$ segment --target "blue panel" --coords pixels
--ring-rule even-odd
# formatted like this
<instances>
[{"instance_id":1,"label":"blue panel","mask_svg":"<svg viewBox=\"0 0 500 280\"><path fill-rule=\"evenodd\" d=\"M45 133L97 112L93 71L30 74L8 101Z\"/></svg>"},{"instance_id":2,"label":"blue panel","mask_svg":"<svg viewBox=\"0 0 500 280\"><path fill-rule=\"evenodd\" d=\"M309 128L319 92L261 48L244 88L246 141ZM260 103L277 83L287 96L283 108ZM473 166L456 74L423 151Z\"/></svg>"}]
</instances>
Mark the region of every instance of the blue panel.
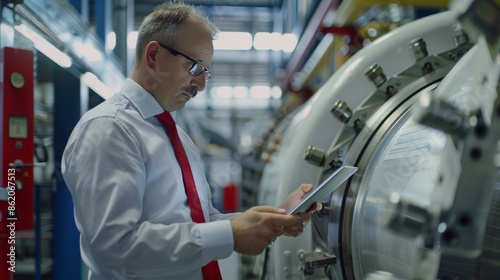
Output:
<instances>
[{"instance_id":1,"label":"blue panel","mask_svg":"<svg viewBox=\"0 0 500 280\"><path fill-rule=\"evenodd\" d=\"M89 0L69 0L69 2L76 10L81 16L82 20L86 23L90 22L89 21ZM100 2L106 2L104 1L97 1Z\"/></svg>"},{"instance_id":2,"label":"blue panel","mask_svg":"<svg viewBox=\"0 0 500 280\"><path fill-rule=\"evenodd\" d=\"M95 1L94 6L94 21L97 35L99 36L104 43L106 40L106 30L105 11L106 1Z\"/></svg>"},{"instance_id":3,"label":"blue panel","mask_svg":"<svg viewBox=\"0 0 500 280\"><path fill-rule=\"evenodd\" d=\"M445 9L423 8L416 8L415 11L415 19L419 19L425 17L438 13L443 12Z\"/></svg>"},{"instance_id":4,"label":"blue panel","mask_svg":"<svg viewBox=\"0 0 500 280\"><path fill-rule=\"evenodd\" d=\"M81 274L82 264L79 247L79 234L74 221L73 212L73 202L69 191L63 180L61 173L61 160L64 149L70 134L80 117L80 81L74 76L67 71L58 67L54 67L54 141L55 171L56 187L53 198L53 280L81 279Z\"/></svg>"},{"instance_id":5,"label":"blue panel","mask_svg":"<svg viewBox=\"0 0 500 280\"><path fill-rule=\"evenodd\" d=\"M76 9L79 14L82 14L82 0L69 0L69 3Z\"/></svg>"}]
</instances>

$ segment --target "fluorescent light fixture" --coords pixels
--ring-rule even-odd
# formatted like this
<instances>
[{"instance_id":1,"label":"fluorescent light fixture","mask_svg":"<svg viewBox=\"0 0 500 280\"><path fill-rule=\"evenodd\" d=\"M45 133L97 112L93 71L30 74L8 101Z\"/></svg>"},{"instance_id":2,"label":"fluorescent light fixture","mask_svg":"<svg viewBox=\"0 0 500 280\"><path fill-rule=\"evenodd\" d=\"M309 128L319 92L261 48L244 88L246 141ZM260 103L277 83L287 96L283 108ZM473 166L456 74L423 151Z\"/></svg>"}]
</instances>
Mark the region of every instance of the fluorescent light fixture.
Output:
<instances>
[{"instance_id":1,"label":"fluorescent light fixture","mask_svg":"<svg viewBox=\"0 0 500 280\"><path fill-rule=\"evenodd\" d=\"M282 96L282 91L280 87L276 86L272 87L265 85L260 85L256 86L252 86L250 89L246 86L223 86L215 87L211 88L210 93L210 97L217 99L232 99L232 98L241 100L262 99L269 99L271 98L276 99L280 99Z\"/></svg>"},{"instance_id":2,"label":"fluorescent light fixture","mask_svg":"<svg viewBox=\"0 0 500 280\"><path fill-rule=\"evenodd\" d=\"M285 52L289 53L293 52L298 42L298 39L296 35L292 33L284 33L282 37L282 48L283 52Z\"/></svg>"},{"instance_id":3,"label":"fluorescent light fixture","mask_svg":"<svg viewBox=\"0 0 500 280\"><path fill-rule=\"evenodd\" d=\"M270 39L271 49L275 51L281 51L282 49L283 42L282 41L282 34L277 32L273 32L272 34L271 32Z\"/></svg>"},{"instance_id":4,"label":"fluorescent light fixture","mask_svg":"<svg viewBox=\"0 0 500 280\"><path fill-rule=\"evenodd\" d=\"M257 50L270 50L272 46L271 41L271 34L268 32L257 32L254 36L253 47Z\"/></svg>"},{"instance_id":5,"label":"fluorescent light fixture","mask_svg":"<svg viewBox=\"0 0 500 280\"><path fill-rule=\"evenodd\" d=\"M22 34L27 38L33 42L35 48L45 55L50 59L62 67L68 68L72 65L72 61L70 57L58 49L53 45L46 40L41 36L32 30L24 24L19 24L21 25L15 26L15 29Z\"/></svg>"},{"instance_id":6,"label":"fluorescent light fixture","mask_svg":"<svg viewBox=\"0 0 500 280\"><path fill-rule=\"evenodd\" d=\"M238 98L236 99L241 99L249 97L248 96L248 88L245 86L235 86L233 89L233 97Z\"/></svg>"},{"instance_id":7,"label":"fluorescent light fixture","mask_svg":"<svg viewBox=\"0 0 500 280\"><path fill-rule=\"evenodd\" d=\"M108 86L101 81L97 76L90 72L87 72L81 76L81 81L98 94L105 99L107 99L111 97L114 93L114 91Z\"/></svg>"},{"instance_id":8,"label":"fluorescent light fixture","mask_svg":"<svg viewBox=\"0 0 500 280\"><path fill-rule=\"evenodd\" d=\"M103 57L100 51L97 50L93 45L88 42L83 43L79 40L75 40L73 43L73 46L77 53L92 62L101 61L103 60Z\"/></svg>"},{"instance_id":9,"label":"fluorescent light fixture","mask_svg":"<svg viewBox=\"0 0 500 280\"><path fill-rule=\"evenodd\" d=\"M247 32L220 32L217 40L213 41L215 50L250 50L252 47L252 35Z\"/></svg>"},{"instance_id":10,"label":"fluorescent light fixture","mask_svg":"<svg viewBox=\"0 0 500 280\"><path fill-rule=\"evenodd\" d=\"M272 98L276 99L280 99L282 96L282 89L278 86L273 86L271 90L271 94Z\"/></svg>"},{"instance_id":11,"label":"fluorescent light fixture","mask_svg":"<svg viewBox=\"0 0 500 280\"><path fill-rule=\"evenodd\" d=\"M3 41L6 39L9 41L13 41L14 39L14 30L12 26L2 23L0 23L0 31L2 36L1 40ZM4 46L5 44L5 42L1 42L3 43Z\"/></svg>"},{"instance_id":12,"label":"fluorescent light fixture","mask_svg":"<svg viewBox=\"0 0 500 280\"><path fill-rule=\"evenodd\" d=\"M106 42L105 42L107 51L108 50L113 50L116 46L116 33L114 32L109 32L106 37Z\"/></svg>"},{"instance_id":13,"label":"fluorescent light fixture","mask_svg":"<svg viewBox=\"0 0 500 280\"><path fill-rule=\"evenodd\" d=\"M138 32L136 31L132 31L134 32L129 32L127 36L127 45L129 49L136 49L136 46L138 38Z\"/></svg>"},{"instance_id":14,"label":"fluorescent light fixture","mask_svg":"<svg viewBox=\"0 0 500 280\"><path fill-rule=\"evenodd\" d=\"M58 37L64 42L70 42L72 39L74 35L73 34L69 32L64 31L60 33L59 32Z\"/></svg>"},{"instance_id":15,"label":"fluorescent light fixture","mask_svg":"<svg viewBox=\"0 0 500 280\"><path fill-rule=\"evenodd\" d=\"M232 94L233 88L230 86L220 86L220 87L213 88L215 89L211 92L212 97L217 98L225 99L229 99L232 98Z\"/></svg>"},{"instance_id":16,"label":"fluorescent light fixture","mask_svg":"<svg viewBox=\"0 0 500 280\"><path fill-rule=\"evenodd\" d=\"M271 88L268 86L252 86L250 89L250 95L252 98L261 99L269 99L271 96Z\"/></svg>"},{"instance_id":17,"label":"fluorescent light fixture","mask_svg":"<svg viewBox=\"0 0 500 280\"><path fill-rule=\"evenodd\" d=\"M287 52L288 53L293 52L297 44L298 40L296 35L292 33L287 33L283 34L276 32L271 33L265 32L257 32L254 37L253 46L256 50L270 50Z\"/></svg>"}]
</instances>

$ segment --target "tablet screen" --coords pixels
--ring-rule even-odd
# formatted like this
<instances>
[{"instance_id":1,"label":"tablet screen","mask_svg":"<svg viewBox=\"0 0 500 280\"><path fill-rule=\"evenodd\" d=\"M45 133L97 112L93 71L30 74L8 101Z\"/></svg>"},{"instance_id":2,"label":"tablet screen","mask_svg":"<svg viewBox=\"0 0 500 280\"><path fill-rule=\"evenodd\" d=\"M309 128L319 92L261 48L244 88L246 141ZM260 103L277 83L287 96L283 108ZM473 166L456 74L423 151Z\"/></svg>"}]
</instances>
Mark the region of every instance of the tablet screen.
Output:
<instances>
[{"instance_id":1,"label":"tablet screen","mask_svg":"<svg viewBox=\"0 0 500 280\"><path fill-rule=\"evenodd\" d=\"M290 215L305 212L312 206L315 202L320 201L329 194L333 192L355 173L358 169L357 167L349 166L342 166L336 170L317 186L313 188L313 190L306 194L296 207L295 207L287 214Z\"/></svg>"}]
</instances>

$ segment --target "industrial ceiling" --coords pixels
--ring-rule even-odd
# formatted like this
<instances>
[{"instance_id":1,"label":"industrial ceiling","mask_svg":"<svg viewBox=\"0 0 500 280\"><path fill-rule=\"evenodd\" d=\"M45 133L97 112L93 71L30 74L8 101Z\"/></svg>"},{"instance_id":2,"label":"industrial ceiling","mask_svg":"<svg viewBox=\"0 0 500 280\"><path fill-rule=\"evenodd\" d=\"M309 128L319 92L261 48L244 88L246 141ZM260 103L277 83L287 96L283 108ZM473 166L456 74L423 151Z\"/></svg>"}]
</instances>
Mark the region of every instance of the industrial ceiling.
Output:
<instances>
[{"instance_id":1,"label":"industrial ceiling","mask_svg":"<svg viewBox=\"0 0 500 280\"><path fill-rule=\"evenodd\" d=\"M259 32L273 32L276 16L279 12L283 4L283 0L191 0L183 2L199 7L222 32L248 32L252 34ZM210 82L209 86L228 85L237 85L270 84L276 83L275 79L277 66L272 63L272 53L252 50L248 51L216 51L212 62L211 69L214 75ZM164 2L160 0L142 0L140 1L134 1L134 26L137 31L145 16L151 12L156 6Z\"/></svg>"}]
</instances>

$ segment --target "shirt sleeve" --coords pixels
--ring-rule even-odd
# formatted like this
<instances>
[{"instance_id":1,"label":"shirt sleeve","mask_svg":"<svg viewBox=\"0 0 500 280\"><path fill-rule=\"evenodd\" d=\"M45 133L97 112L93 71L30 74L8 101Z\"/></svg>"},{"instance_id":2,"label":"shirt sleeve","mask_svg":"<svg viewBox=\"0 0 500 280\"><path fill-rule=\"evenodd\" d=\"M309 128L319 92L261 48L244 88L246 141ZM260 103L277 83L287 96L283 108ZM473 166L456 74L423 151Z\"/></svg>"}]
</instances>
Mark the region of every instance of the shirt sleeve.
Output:
<instances>
[{"instance_id":1,"label":"shirt sleeve","mask_svg":"<svg viewBox=\"0 0 500 280\"><path fill-rule=\"evenodd\" d=\"M234 215L215 214L213 222L201 224L190 222L184 222L169 224L159 224L141 220L141 213L144 206L143 199L147 186L145 185L147 173L137 132L111 117L99 117L78 125L68 141L63 157L63 176L73 197L76 224L81 234L82 247L86 249L94 263L111 270L124 271L131 275L144 276L160 271L169 271L173 274L180 274L200 267L215 259L227 258L233 251L233 238L230 220Z\"/></svg>"}]
</instances>

